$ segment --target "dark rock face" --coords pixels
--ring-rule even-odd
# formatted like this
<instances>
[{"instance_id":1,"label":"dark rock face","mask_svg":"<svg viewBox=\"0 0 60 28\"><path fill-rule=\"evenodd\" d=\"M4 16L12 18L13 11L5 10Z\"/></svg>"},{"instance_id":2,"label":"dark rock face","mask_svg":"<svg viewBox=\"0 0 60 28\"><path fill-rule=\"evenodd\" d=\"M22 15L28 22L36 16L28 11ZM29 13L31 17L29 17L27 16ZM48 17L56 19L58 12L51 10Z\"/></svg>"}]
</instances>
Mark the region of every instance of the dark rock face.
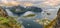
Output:
<instances>
[{"instance_id":1,"label":"dark rock face","mask_svg":"<svg viewBox=\"0 0 60 28\"><path fill-rule=\"evenodd\" d=\"M6 12L6 11L1 8L0 9L0 16L7 17L8 16Z\"/></svg>"},{"instance_id":2,"label":"dark rock face","mask_svg":"<svg viewBox=\"0 0 60 28\"><path fill-rule=\"evenodd\" d=\"M57 20L54 28L60 28L60 7L57 13Z\"/></svg>"}]
</instances>

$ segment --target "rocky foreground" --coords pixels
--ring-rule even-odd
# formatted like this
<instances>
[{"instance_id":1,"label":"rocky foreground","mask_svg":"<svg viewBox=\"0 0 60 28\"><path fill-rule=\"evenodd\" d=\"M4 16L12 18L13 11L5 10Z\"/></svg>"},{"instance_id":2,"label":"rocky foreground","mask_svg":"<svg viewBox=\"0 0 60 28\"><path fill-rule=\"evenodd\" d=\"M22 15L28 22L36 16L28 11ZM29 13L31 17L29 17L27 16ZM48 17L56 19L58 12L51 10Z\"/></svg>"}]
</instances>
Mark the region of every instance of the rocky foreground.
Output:
<instances>
[{"instance_id":1,"label":"rocky foreground","mask_svg":"<svg viewBox=\"0 0 60 28\"><path fill-rule=\"evenodd\" d=\"M1 8L0 9L0 28L21 28L21 24L16 21L15 18L8 16L6 12Z\"/></svg>"}]
</instances>

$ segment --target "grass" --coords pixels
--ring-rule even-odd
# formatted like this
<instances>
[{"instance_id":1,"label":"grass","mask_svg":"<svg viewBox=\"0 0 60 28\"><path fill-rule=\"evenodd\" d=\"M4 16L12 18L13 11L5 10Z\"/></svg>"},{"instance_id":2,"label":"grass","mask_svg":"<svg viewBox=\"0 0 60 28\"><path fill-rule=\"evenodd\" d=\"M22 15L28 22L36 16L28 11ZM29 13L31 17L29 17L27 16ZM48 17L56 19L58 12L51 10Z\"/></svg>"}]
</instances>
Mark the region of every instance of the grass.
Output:
<instances>
[{"instance_id":1,"label":"grass","mask_svg":"<svg viewBox=\"0 0 60 28\"><path fill-rule=\"evenodd\" d=\"M0 17L0 24L1 26L0 27L3 28L21 28L21 24L18 24L16 20L14 18L10 17L6 18L7 17Z\"/></svg>"}]
</instances>

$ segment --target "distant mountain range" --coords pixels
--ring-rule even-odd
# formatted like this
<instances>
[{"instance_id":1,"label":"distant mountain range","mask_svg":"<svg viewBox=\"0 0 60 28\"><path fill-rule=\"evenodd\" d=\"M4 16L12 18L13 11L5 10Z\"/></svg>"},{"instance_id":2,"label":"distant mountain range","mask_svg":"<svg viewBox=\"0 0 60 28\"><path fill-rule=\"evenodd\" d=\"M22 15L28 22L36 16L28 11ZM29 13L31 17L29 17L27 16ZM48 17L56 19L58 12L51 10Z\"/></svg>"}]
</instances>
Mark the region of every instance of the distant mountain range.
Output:
<instances>
[{"instance_id":1,"label":"distant mountain range","mask_svg":"<svg viewBox=\"0 0 60 28\"><path fill-rule=\"evenodd\" d=\"M19 14L23 14L28 11L36 12L34 13L42 12L42 9L38 7L31 6L25 7L19 5L17 6L10 6L12 7L1 6L4 10L7 9L8 9L14 14L21 15Z\"/></svg>"}]
</instances>

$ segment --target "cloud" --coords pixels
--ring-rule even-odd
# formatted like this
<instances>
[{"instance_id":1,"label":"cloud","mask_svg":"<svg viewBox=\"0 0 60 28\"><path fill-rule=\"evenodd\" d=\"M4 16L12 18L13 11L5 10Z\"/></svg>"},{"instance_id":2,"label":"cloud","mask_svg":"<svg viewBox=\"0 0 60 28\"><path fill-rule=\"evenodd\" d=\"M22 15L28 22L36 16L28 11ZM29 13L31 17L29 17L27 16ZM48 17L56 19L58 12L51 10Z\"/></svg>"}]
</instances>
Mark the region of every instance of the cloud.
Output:
<instances>
[{"instance_id":1,"label":"cloud","mask_svg":"<svg viewBox=\"0 0 60 28\"><path fill-rule=\"evenodd\" d=\"M27 6L33 6L31 5L35 6L33 5L38 6L44 7L47 6L56 6L60 4L60 0L1 0L0 1L2 1L3 4L7 5L11 5L9 4L14 5L20 5L18 4L22 5ZM0 2L0 3L1 3L1 2Z\"/></svg>"},{"instance_id":2,"label":"cloud","mask_svg":"<svg viewBox=\"0 0 60 28\"><path fill-rule=\"evenodd\" d=\"M48 5L52 6L56 6L56 5L60 4L60 0L45 0L43 3L43 4L48 6Z\"/></svg>"}]
</instances>

